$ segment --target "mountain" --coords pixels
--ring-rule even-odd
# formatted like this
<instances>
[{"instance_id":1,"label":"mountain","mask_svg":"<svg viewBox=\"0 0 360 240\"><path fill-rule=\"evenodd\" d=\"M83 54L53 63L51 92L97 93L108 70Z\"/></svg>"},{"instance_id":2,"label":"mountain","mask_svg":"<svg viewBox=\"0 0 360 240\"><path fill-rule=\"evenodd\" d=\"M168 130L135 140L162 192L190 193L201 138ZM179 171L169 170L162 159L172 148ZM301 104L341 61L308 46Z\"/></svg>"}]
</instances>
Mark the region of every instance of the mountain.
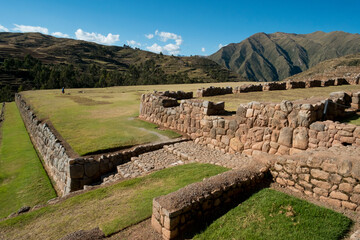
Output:
<instances>
[{"instance_id":1,"label":"mountain","mask_svg":"<svg viewBox=\"0 0 360 240\"><path fill-rule=\"evenodd\" d=\"M117 46L107 46L85 41L55 37L38 33L17 33L1 32L0 37L0 88L10 85L14 92L21 84L27 88L56 88L64 84L68 87L100 87L118 85L153 84L232 81L238 81L243 79L237 74L221 66L209 59L201 57L185 57L169 56L131 48L125 45L121 47ZM70 81L65 79L62 83L47 82L46 77L61 75L65 71L67 76L74 78ZM115 82L108 78L116 78Z\"/></svg>"},{"instance_id":2,"label":"mountain","mask_svg":"<svg viewBox=\"0 0 360 240\"><path fill-rule=\"evenodd\" d=\"M360 53L354 54L343 56L344 57L335 58L321 62L316 65L305 71L287 78L284 80L300 80L313 79L324 80L332 78L341 77L360 77Z\"/></svg>"},{"instance_id":3,"label":"mountain","mask_svg":"<svg viewBox=\"0 0 360 240\"><path fill-rule=\"evenodd\" d=\"M260 33L255 34L239 43L231 43L210 56L208 58L233 71L248 79L255 81L278 81L306 70L320 62L326 60L360 52L360 35L347 33L338 31L327 33L320 31L308 34L293 34L277 32L272 34Z\"/></svg>"}]
</instances>

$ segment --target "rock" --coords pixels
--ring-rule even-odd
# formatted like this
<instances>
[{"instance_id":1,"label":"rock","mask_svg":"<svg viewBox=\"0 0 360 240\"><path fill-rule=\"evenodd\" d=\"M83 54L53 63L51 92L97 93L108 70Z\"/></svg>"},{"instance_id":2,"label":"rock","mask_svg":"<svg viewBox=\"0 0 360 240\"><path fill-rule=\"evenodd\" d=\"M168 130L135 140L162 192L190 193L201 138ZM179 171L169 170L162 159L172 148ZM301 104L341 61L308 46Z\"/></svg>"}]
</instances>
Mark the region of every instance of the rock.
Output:
<instances>
[{"instance_id":1,"label":"rock","mask_svg":"<svg viewBox=\"0 0 360 240\"><path fill-rule=\"evenodd\" d=\"M295 129L293 133L293 147L304 150L308 148L309 137L308 134L307 129L304 127L300 127L296 129Z\"/></svg>"},{"instance_id":2,"label":"rock","mask_svg":"<svg viewBox=\"0 0 360 240\"><path fill-rule=\"evenodd\" d=\"M19 214L27 212L32 208L28 206L23 206L25 207L21 207L17 212L17 214Z\"/></svg>"},{"instance_id":3,"label":"rock","mask_svg":"<svg viewBox=\"0 0 360 240\"><path fill-rule=\"evenodd\" d=\"M325 129L325 124L319 122L315 122L311 124L310 127L311 130L315 130L319 132L326 130Z\"/></svg>"},{"instance_id":4,"label":"rock","mask_svg":"<svg viewBox=\"0 0 360 240\"><path fill-rule=\"evenodd\" d=\"M244 144L242 143L238 137L235 137L230 140L230 145L229 145L233 150L237 152L241 152L244 148Z\"/></svg>"},{"instance_id":5,"label":"rock","mask_svg":"<svg viewBox=\"0 0 360 240\"><path fill-rule=\"evenodd\" d=\"M100 174L99 163L100 162L94 161L90 161L92 162L85 163L85 172L86 176L90 178L96 176Z\"/></svg>"},{"instance_id":6,"label":"rock","mask_svg":"<svg viewBox=\"0 0 360 240\"><path fill-rule=\"evenodd\" d=\"M278 142L279 144L289 147L293 146L292 145L293 129L294 128L285 127L280 130L280 132Z\"/></svg>"},{"instance_id":7,"label":"rock","mask_svg":"<svg viewBox=\"0 0 360 240\"><path fill-rule=\"evenodd\" d=\"M83 178L84 174L84 165L80 164L72 164L74 165L70 165L70 177L73 178Z\"/></svg>"}]
</instances>

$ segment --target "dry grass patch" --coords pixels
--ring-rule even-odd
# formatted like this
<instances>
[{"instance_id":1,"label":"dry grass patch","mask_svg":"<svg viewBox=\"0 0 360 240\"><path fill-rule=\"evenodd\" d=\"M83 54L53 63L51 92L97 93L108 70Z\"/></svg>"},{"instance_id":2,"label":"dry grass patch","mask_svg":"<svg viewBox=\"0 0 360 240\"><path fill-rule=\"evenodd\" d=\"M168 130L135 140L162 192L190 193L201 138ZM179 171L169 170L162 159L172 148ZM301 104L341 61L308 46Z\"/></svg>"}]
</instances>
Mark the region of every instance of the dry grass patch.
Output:
<instances>
[{"instance_id":1,"label":"dry grass patch","mask_svg":"<svg viewBox=\"0 0 360 240\"><path fill-rule=\"evenodd\" d=\"M313 88L299 89L285 90L269 91L257 92L243 93L222 95L218 96L204 97L203 99L216 102L223 101L225 102L225 108L229 111L236 111L240 104L247 103L253 101L263 102L268 103L278 103L284 100L294 101L301 99L318 98L323 99L328 98L331 92L342 91L360 91L360 85L340 85L342 86L319 87Z\"/></svg>"}]
</instances>

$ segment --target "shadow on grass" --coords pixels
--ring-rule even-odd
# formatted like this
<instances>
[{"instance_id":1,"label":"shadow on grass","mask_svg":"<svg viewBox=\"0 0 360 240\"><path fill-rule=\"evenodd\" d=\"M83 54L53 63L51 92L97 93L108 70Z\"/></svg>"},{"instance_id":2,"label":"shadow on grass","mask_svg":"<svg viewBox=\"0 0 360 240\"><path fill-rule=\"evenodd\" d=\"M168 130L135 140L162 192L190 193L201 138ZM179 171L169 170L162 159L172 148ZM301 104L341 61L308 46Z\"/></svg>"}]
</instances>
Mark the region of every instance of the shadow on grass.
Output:
<instances>
[{"instance_id":1,"label":"shadow on grass","mask_svg":"<svg viewBox=\"0 0 360 240\"><path fill-rule=\"evenodd\" d=\"M205 215L197 219L194 224L183 233L179 233L181 234L178 239L192 239L196 235L201 233L215 221L219 218L224 215L232 209L236 207L241 203L247 200L254 194L260 191L265 188L269 188L269 187L272 182L272 177L269 171L261 182L255 186L250 186L239 194L236 199L236 200L224 205L215 211L211 212L211 215Z\"/></svg>"},{"instance_id":2,"label":"shadow on grass","mask_svg":"<svg viewBox=\"0 0 360 240\"><path fill-rule=\"evenodd\" d=\"M344 123L348 123L358 125L360 125L360 112L353 112L351 115L345 118L340 120L340 122Z\"/></svg>"}]
</instances>

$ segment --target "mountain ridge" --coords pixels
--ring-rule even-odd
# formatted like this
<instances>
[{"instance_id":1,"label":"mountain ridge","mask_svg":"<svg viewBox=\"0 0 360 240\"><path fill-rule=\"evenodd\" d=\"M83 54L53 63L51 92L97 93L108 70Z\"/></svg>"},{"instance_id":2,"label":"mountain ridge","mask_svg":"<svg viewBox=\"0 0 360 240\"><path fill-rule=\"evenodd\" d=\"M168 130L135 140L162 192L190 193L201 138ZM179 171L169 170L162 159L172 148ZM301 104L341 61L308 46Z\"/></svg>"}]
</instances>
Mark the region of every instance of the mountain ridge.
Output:
<instances>
[{"instance_id":1,"label":"mountain ridge","mask_svg":"<svg viewBox=\"0 0 360 240\"><path fill-rule=\"evenodd\" d=\"M306 70L320 62L330 59L354 53L360 52L360 35L337 31L327 33L320 31L307 34L300 34L279 32L268 34L263 32L257 33L244 40L239 43L231 43L208 57L223 66L251 80L258 81L278 81Z\"/></svg>"}]
</instances>

